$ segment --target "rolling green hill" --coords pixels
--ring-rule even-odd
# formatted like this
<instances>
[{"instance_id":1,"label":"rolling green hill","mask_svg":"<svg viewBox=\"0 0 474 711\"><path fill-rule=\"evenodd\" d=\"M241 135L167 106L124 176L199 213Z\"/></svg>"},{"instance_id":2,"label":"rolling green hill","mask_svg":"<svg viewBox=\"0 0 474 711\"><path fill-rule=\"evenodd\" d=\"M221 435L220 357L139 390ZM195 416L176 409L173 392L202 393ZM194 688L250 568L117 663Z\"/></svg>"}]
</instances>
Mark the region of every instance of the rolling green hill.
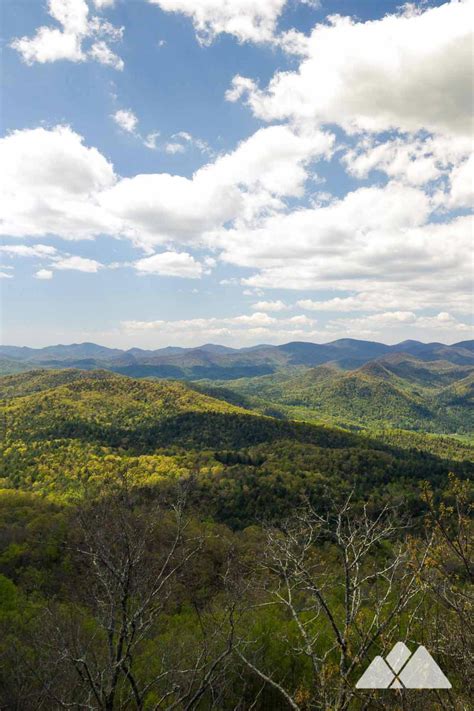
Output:
<instances>
[{"instance_id":1,"label":"rolling green hill","mask_svg":"<svg viewBox=\"0 0 474 711\"><path fill-rule=\"evenodd\" d=\"M104 371L92 372L72 370L58 371L34 371L20 375L6 376L0 386L0 393L10 398L3 409L9 431L15 437L30 436L55 437L66 432L111 431L132 432L139 427L143 429L186 413L240 413L239 408L197 392L178 382L165 381L151 382L143 380L135 380Z\"/></svg>"},{"instance_id":2,"label":"rolling green hill","mask_svg":"<svg viewBox=\"0 0 474 711\"><path fill-rule=\"evenodd\" d=\"M6 357L0 356L0 376L10 374L24 372L31 369L31 365L25 364L19 361L12 359Z\"/></svg>"},{"instance_id":3,"label":"rolling green hill","mask_svg":"<svg viewBox=\"0 0 474 711\"><path fill-rule=\"evenodd\" d=\"M443 442L418 435L416 442L402 433L377 437L349 432L329 426L265 416L248 408L251 401L241 401L246 407L224 401L181 382L136 380L104 371L83 371L68 369L60 371L33 371L1 378L2 420L5 426L0 487L26 489L57 498L83 496L88 487L110 486L124 476L134 487L162 487L178 480L194 479L196 503L217 518L239 528L263 516L282 515L306 498L321 500L329 491L335 497L354 488L358 496L379 500L403 498L415 501L419 480L427 479L438 484L446 480L449 470L467 476L474 450L447 437ZM367 374L358 377L328 368L301 372L299 384L334 386L333 379L343 377L344 388L358 387L358 397L365 397L364 389L385 399L393 386L380 379L375 387ZM286 381L282 375L273 387L282 389ZM466 383L456 396L465 397Z\"/></svg>"},{"instance_id":4,"label":"rolling green hill","mask_svg":"<svg viewBox=\"0 0 474 711\"><path fill-rule=\"evenodd\" d=\"M473 386L473 367L442 361L425 361L399 352L374 360L353 371L346 371L332 364L290 372L283 372L259 378L249 378L226 382L226 392L231 391L248 400L262 411L272 407L280 409L285 416L316 422L326 422L334 425L378 429L389 427L439 433L472 433L474 429ZM218 395L215 384L213 394Z\"/></svg>"},{"instance_id":5,"label":"rolling green hill","mask_svg":"<svg viewBox=\"0 0 474 711\"><path fill-rule=\"evenodd\" d=\"M181 382L136 380L104 371L63 370L59 371L33 371L19 375L6 376L0 380L0 392L4 398L3 414L7 430L7 441L22 439L24 440L73 438L85 441L94 441L113 446L123 446L144 450L167 446L204 448L249 446L261 442L287 438L314 443L352 445L355 439L351 434L322 427L316 427L302 423L275 420L197 391Z\"/></svg>"}]
</instances>

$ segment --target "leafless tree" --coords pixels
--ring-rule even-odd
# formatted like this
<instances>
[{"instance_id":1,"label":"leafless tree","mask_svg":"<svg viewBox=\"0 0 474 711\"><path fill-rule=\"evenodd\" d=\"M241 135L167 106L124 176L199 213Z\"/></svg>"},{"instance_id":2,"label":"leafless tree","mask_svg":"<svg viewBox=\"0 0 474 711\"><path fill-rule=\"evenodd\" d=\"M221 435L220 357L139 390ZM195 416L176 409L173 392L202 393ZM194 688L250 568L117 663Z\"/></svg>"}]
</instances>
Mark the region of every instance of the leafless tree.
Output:
<instances>
[{"instance_id":1,"label":"leafless tree","mask_svg":"<svg viewBox=\"0 0 474 711\"><path fill-rule=\"evenodd\" d=\"M398 640L403 615L404 636L408 634L423 599L417 581L426 562L430 545L426 545L420 558L416 560L411 556L407 531L396 519L393 511L386 507L374 518L369 515L367 505L358 510L352 508L350 496L337 512L323 517L311 506L297 512L281 528L267 528L265 548L259 564L260 598L254 605L274 605L285 611L296 632L296 637L289 638L285 630L275 629L290 656L302 660L310 667L310 682L296 688L266 667L262 661L259 640L241 638L234 653L252 672L281 696L291 709L330 709L341 711L348 708L355 697L355 682L374 647L386 647Z\"/></svg>"},{"instance_id":2,"label":"leafless tree","mask_svg":"<svg viewBox=\"0 0 474 711\"><path fill-rule=\"evenodd\" d=\"M474 553L474 531L472 495L472 485L466 480L460 480L451 474L449 485L443 497L436 498L428 485L424 487L423 497L427 505L426 529L432 543L427 564L423 569L420 584L427 590L431 604L431 615L426 615L425 633L431 649L437 652L448 664L456 681L456 695L451 708L468 709L474 695Z\"/></svg>"},{"instance_id":3,"label":"leafless tree","mask_svg":"<svg viewBox=\"0 0 474 711\"><path fill-rule=\"evenodd\" d=\"M194 709L206 693L212 699L213 690L217 687L232 649L233 610L226 607L219 616L199 612L198 639L170 642L162 649L152 641L160 636L160 622L179 597L191 564L203 550L206 537L185 513L185 502L182 496L169 510L159 505L136 507L129 491L118 497L103 499L88 507L82 507L77 518L78 528L71 544L75 591L68 591L76 603L63 606L58 602L50 604L44 611L41 628L42 668L31 672L41 675L44 692L52 708L97 709L108 711L116 709Z\"/></svg>"}]
</instances>

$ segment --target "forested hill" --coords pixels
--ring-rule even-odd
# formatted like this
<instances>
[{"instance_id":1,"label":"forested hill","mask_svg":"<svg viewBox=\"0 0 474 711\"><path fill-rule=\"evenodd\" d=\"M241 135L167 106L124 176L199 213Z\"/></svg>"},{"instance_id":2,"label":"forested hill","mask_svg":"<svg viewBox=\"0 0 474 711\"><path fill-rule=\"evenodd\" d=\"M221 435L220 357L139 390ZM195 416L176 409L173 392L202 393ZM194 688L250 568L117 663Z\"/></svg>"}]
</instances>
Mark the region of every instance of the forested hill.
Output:
<instances>
[{"instance_id":1,"label":"forested hill","mask_svg":"<svg viewBox=\"0 0 474 711\"><path fill-rule=\"evenodd\" d=\"M373 428L393 427L424 432L472 434L474 430L474 366L457 364L442 360L426 362L405 354L392 354L367 363L358 369L346 371L331 364L303 370L283 372L257 378L247 378L203 384L198 387L219 397L219 386L223 398L230 400L228 393L232 393L234 402L247 403L261 411L279 411L281 415L317 422L321 421L341 426Z\"/></svg>"},{"instance_id":2,"label":"forested hill","mask_svg":"<svg viewBox=\"0 0 474 711\"><path fill-rule=\"evenodd\" d=\"M201 393L181 382L137 380L104 371L84 371L76 370L48 371L44 370L0 378L0 396L4 398L4 414L7 427L7 439L56 439L65 437L117 446L125 446L138 450L148 450L163 446L222 447L238 447L286 438L328 445L354 445L356 439L352 434L337 430L270 418Z\"/></svg>"},{"instance_id":3,"label":"forested hill","mask_svg":"<svg viewBox=\"0 0 474 711\"><path fill-rule=\"evenodd\" d=\"M417 508L419 484L425 479L441 487L451 471L463 477L472 475L473 450L455 440L423 437L412 439L404 432L386 432L380 437L358 434L331 427L265 416L196 391L183 382L137 380L102 371L91 372L68 369L61 371L33 371L1 378L2 420L6 426L3 448L0 488L29 490L58 498L83 496L89 486L110 485L123 476L134 486L153 488L191 478L195 481L196 503L217 519L239 528L263 517L281 516L303 501L337 497L354 489L358 498L370 498L378 507L383 501L404 501L405 506Z\"/></svg>"},{"instance_id":4,"label":"forested hill","mask_svg":"<svg viewBox=\"0 0 474 711\"><path fill-rule=\"evenodd\" d=\"M97 679L113 645L119 649L121 630L147 623L150 608L157 611L132 660L147 689L154 675L168 684L166 666L178 661L177 684L190 669L191 679L211 650L210 664L228 654L227 630L247 654L252 644L266 644L265 655L286 680L290 664L305 679L307 670L299 671L301 644L292 612L282 607L282 581L289 581L292 606L297 594L303 632L308 631L308 589L317 591L310 610L314 639L335 648L328 624L319 616L321 589L329 600L331 617L345 624L344 590L359 590L357 580L364 580L363 602L352 639L360 640L362 623L406 594L406 577L418 581L418 553L433 534L429 506L447 491L442 516L457 537L459 516L449 486L463 492L474 475L473 448L452 438L395 431L354 433L332 427L270 417L198 391L184 382L136 380L107 371L34 370L0 378L1 421L5 428L0 457L0 707L7 709L56 709L57 694L66 688L69 707L129 709L127 691L112 707L93 703L87 692L79 705L73 695L88 686L75 666L66 676L67 663L97 664ZM450 630L454 621L439 613L438 602L442 595L427 599L435 570L454 571L454 591L464 585L463 566L448 557L459 541L469 540L463 529L454 546L440 547L437 538L409 618L416 621L431 613L436 638L441 618ZM231 704L198 704L201 709L250 707L262 697L261 709L286 709L271 692L265 698L259 680L241 704L247 681L236 654L228 659L233 688L239 683ZM311 382L324 382L331 368L306 373ZM347 579L347 551L356 556L355 577ZM304 577L294 578L295 555L305 564ZM460 657L454 656L452 667L442 666L454 680ZM397 586L393 589L392 560L398 560ZM426 641L425 626L415 638ZM54 685L55 697L42 697ZM290 646L291 657L275 632ZM157 708L156 695L146 707ZM390 539L380 537L380 531L390 531ZM372 537L373 547L367 551L368 535ZM10 702L20 690L20 703ZM464 395L456 380L457 398ZM454 627L453 639L462 638ZM420 618L420 603L427 609Z\"/></svg>"}]
</instances>

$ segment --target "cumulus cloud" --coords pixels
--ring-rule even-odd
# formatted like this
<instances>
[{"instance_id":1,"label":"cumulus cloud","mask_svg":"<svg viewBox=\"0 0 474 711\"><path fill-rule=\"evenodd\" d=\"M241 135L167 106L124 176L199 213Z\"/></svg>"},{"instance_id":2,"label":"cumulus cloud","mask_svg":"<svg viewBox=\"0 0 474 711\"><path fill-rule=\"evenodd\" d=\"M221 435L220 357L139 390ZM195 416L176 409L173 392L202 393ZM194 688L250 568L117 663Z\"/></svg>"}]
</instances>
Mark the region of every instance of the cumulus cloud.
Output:
<instances>
[{"instance_id":1,"label":"cumulus cloud","mask_svg":"<svg viewBox=\"0 0 474 711\"><path fill-rule=\"evenodd\" d=\"M13 236L52 234L68 238L81 238L97 234L123 234L143 243L159 244L171 238L186 243L193 239L202 241L204 233L218 228L230 221L284 208L281 197L302 196L311 160L330 155L333 147L333 135L322 131L299 132L285 126L274 126L261 129L230 153L221 156L201 168L190 178L164 173L140 175L119 180L111 164L97 149L85 147L82 137L66 126L59 126L49 130L42 128L17 131L0 140L0 159L4 168L1 189L5 210L1 226L2 232ZM118 113L116 120L131 131L135 125L135 115L130 112Z\"/></svg>"},{"instance_id":2,"label":"cumulus cloud","mask_svg":"<svg viewBox=\"0 0 474 711\"><path fill-rule=\"evenodd\" d=\"M165 267L197 276L212 265L198 262L186 250L199 248L236 267L247 270L239 282L250 289L306 289L332 291L334 299L314 301L320 310L373 311L381 302L394 311L417 310L412 304L423 304L423 308L441 307L454 312L468 312L470 280L469 265L472 226L469 217L446 216L431 222L433 211L439 207L439 198L399 176L385 185L359 188L338 199L291 208L288 199L303 199L308 178L314 174L314 161L332 157L335 137L327 131L278 125L263 128L238 145L234 151L214 158L188 178L167 173L141 174L123 179L116 175L112 164L96 149L87 147L80 136L67 126L17 131L0 140L0 159L3 167L1 232L13 236L39 237L53 234L74 240L101 234L126 238L149 252L136 271L163 274ZM468 175L466 159L455 165L454 143L444 145L440 138L432 148L435 170L447 169L449 199L461 205L467 198ZM183 260L179 265L164 265L164 254ZM164 245L167 252L152 255L158 245ZM359 145L354 161L363 153Z\"/></svg>"},{"instance_id":3,"label":"cumulus cloud","mask_svg":"<svg viewBox=\"0 0 474 711\"><path fill-rule=\"evenodd\" d=\"M28 245L21 245L10 244L0 246L0 252L11 258L36 258L49 262L49 269L41 269L36 273L36 277L42 279L47 279L51 277L43 274L51 274L50 269L63 270L71 270L91 273L95 273L104 266L95 260L79 256L61 252L53 246L40 244Z\"/></svg>"},{"instance_id":4,"label":"cumulus cloud","mask_svg":"<svg viewBox=\"0 0 474 711\"><path fill-rule=\"evenodd\" d=\"M256 312L250 315L242 315L228 320L228 322L238 325L255 326L265 326L276 323L278 321L273 317L269 316L267 313L261 312Z\"/></svg>"},{"instance_id":5,"label":"cumulus cloud","mask_svg":"<svg viewBox=\"0 0 474 711\"><path fill-rule=\"evenodd\" d=\"M284 208L281 197L302 195L308 165L312 159L330 154L333 143L332 135L324 132L298 133L288 127L276 126L261 129L231 152L220 157L196 171L191 179L166 173L139 175L121 180L108 190L102 192L99 199L102 206L122 221L123 231L143 244L159 244L170 238L186 244L192 241L207 244L213 237L206 234L238 218L250 218L256 214Z\"/></svg>"},{"instance_id":6,"label":"cumulus cloud","mask_svg":"<svg viewBox=\"0 0 474 711\"><path fill-rule=\"evenodd\" d=\"M448 304L455 310L469 312L471 275L469 257L472 240L472 220L469 216L455 218L443 223L429 223L428 219L430 210L428 197L418 189L390 183L386 188L362 188L327 206L271 216L252 229L233 229L222 236L222 258L230 263L256 270L254 274L243 279L242 283L247 287L348 291L364 292L364 297L342 298L336 292L335 299L327 304L315 303L320 310L350 310L378 308L390 298L394 308L401 303L428 306Z\"/></svg>"},{"instance_id":7,"label":"cumulus cloud","mask_svg":"<svg viewBox=\"0 0 474 711\"><path fill-rule=\"evenodd\" d=\"M70 270L88 273L96 273L104 266L96 260L77 256L65 256L55 259L51 265L52 268L58 270Z\"/></svg>"},{"instance_id":8,"label":"cumulus cloud","mask_svg":"<svg viewBox=\"0 0 474 711\"><path fill-rule=\"evenodd\" d=\"M319 327L314 319L299 315L289 318L275 318L263 313L220 318L215 317L174 320L154 320L148 321L132 320L121 322L121 333L133 343L167 344L171 335L183 345L194 346L213 339L236 346L257 342L278 343L295 340L326 342L350 335L360 338L378 338L393 343L409 338L417 337L427 340L439 339L448 340L469 337L469 327L446 312L440 312L432 316L418 315L410 311L385 311L381 313L359 318L339 318Z\"/></svg>"},{"instance_id":9,"label":"cumulus cloud","mask_svg":"<svg viewBox=\"0 0 474 711\"><path fill-rule=\"evenodd\" d=\"M15 131L0 140L0 162L2 166L2 174L0 178L0 194L2 206L2 214L0 220L0 233L15 236L36 236L54 234L66 238L83 238L104 232L109 233L118 227L111 215L105 213L96 200L100 191L114 184L116 179L113 167L97 149L84 146L82 137L66 126L58 126L53 129L38 128Z\"/></svg>"},{"instance_id":10,"label":"cumulus cloud","mask_svg":"<svg viewBox=\"0 0 474 711\"><path fill-rule=\"evenodd\" d=\"M342 158L343 163L350 174L358 178L367 178L371 172L375 170L383 172L388 176L415 185L423 185L455 170L472 153L472 139L461 137L431 136L421 136L406 135L387 140L365 137L359 141L355 147L345 152Z\"/></svg>"},{"instance_id":11,"label":"cumulus cloud","mask_svg":"<svg viewBox=\"0 0 474 711\"><path fill-rule=\"evenodd\" d=\"M193 256L185 252L177 252L169 251L152 255L134 262L135 269L141 274L154 274L164 276L178 277L195 279L201 277L205 271L205 267L199 262L195 260Z\"/></svg>"},{"instance_id":12,"label":"cumulus cloud","mask_svg":"<svg viewBox=\"0 0 474 711\"><path fill-rule=\"evenodd\" d=\"M112 116L115 123L123 130L130 133L134 133L136 128L138 124L138 119L131 109L120 109L115 112Z\"/></svg>"},{"instance_id":13,"label":"cumulus cloud","mask_svg":"<svg viewBox=\"0 0 474 711\"><path fill-rule=\"evenodd\" d=\"M368 131L377 132L394 129L412 132L425 129L439 133L470 135L472 127L472 26L474 14L474 0L455 0L438 7L430 7L421 13L403 12L372 21L360 22L336 15L329 18L327 23L315 26L307 43L306 54L296 71L283 71L276 74L264 90L259 89L256 83L244 77L236 77L227 98L234 101L244 95L256 116L268 121L287 119L298 122L337 123L349 131Z\"/></svg>"},{"instance_id":14,"label":"cumulus cloud","mask_svg":"<svg viewBox=\"0 0 474 711\"><path fill-rule=\"evenodd\" d=\"M469 315L472 310L472 299L469 292L468 284L465 278L450 280L450 287L437 284L435 276L427 275L422 279L419 274L413 279L413 284L391 284L377 280L363 285L365 290L346 296L337 296L320 300L310 299L302 299L297 301L297 305L306 311L326 313L377 312L382 308L397 310L414 310L419 311L429 308L443 308L448 302L450 309L458 313Z\"/></svg>"},{"instance_id":15,"label":"cumulus cloud","mask_svg":"<svg viewBox=\"0 0 474 711\"><path fill-rule=\"evenodd\" d=\"M454 337L468 338L473 329L466 324L459 321L447 312L440 312L433 316L418 316L410 311L396 311L394 312L383 312L359 318L347 319L339 319L328 323L328 329L360 337L370 338L377 337L382 333L389 334L388 342L396 342L403 339L413 337L426 340L441 339L448 341Z\"/></svg>"},{"instance_id":16,"label":"cumulus cloud","mask_svg":"<svg viewBox=\"0 0 474 711\"><path fill-rule=\"evenodd\" d=\"M252 304L251 308L257 311L272 312L278 312L286 310L289 308L284 302L280 300L274 301L260 301L256 303Z\"/></svg>"},{"instance_id":17,"label":"cumulus cloud","mask_svg":"<svg viewBox=\"0 0 474 711\"><path fill-rule=\"evenodd\" d=\"M89 18L89 9L85 0L48 0L48 13L61 27L40 26L34 36L17 38L12 41L11 47L20 53L23 59L27 64L52 62L63 60L82 62L89 58L119 70L123 69L123 62L111 49L103 37L108 37L109 41L117 41L122 37L123 29L115 27L97 17ZM112 4L106 0L99 0L95 3L100 9ZM90 48L84 48L85 40L94 40Z\"/></svg>"},{"instance_id":18,"label":"cumulus cloud","mask_svg":"<svg viewBox=\"0 0 474 711\"><path fill-rule=\"evenodd\" d=\"M241 42L249 41L258 43L267 42L273 39L277 21L287 1L282 0L232 0L223 2L223 0L149 0L150 3L157 5L164 11L184 14L192 20L199 42L204 45L210 44L217 34L224 33L233 35Z\"/></svg>"},{"instance_id":19,"label":"cumulus cloud","mask_svg":"<svg viewBox=\"0 0 474 711\"><path fill-rule=\"evenodd\" d=\"M474 156L471 155L468 159L456 166L453 170L450 177L450 184L449 207L461 207L472 208L474 203Z\"/></svg>"},{"instance_id":20,"label":"cumulus cloud","mask_svg":"<svg viewBox=\"0 0 474 711\"><path fill-rule=\"evenodd\" d=\"M151 343L168 343L171 335L185 345L198 345L206 341L218 340L222 342L227 342L237 346L263 341L273 343L292 340L307 340L324 337L324 333L315 331L314 327L315 321L307 318L294 317L290 319L278 319L260 311L250 315L244 314L232 317L221 317L184 319L168 321L164 320L154 320L150 321L132 320L122 322L121 327L123 335L131 338L131 342L147 341Z\"/></svg>"},{"instance_id":21,"label":"cumulus cloud","mask_svg":"<svg viewBox=\"0 0 474 711\"><path fill-rule=\"evenodd\" d=\"M277 196L302 196L304 192L304 185L308 176L307 167L315 159L330 158L334 149L334 137L332 133L316 130L297 130L283 124L259 129L239 145L235 151L219 157L198 172L199 176L210 177L223 183L241 184L253 189L262 190Z\"/></svg>"},{"instance_id":22,"label":"cumulus cloud","mask_svg":"<svg viewBox=\"0 0 474 711\"><path fill-rule=\"evenodd\" d=\"M396 256L403 261L410 261L410 247L405 245L404 235L407 229L423 225L430 212L429 198L420 190L397 183L391 183L385 187L361 188L327 205L274 214L254 225L239 227L222 233L223 258L234 264L247 267L283 268L289 271L295 266L317 271L322 279L345 279L344 275L368 275L376 272L387 257L392 254L398 240L402 241L404 252ZM298 280L296 273L290 284L280 281L280 286L294 287Z\"/></svg>"}]
</instances>

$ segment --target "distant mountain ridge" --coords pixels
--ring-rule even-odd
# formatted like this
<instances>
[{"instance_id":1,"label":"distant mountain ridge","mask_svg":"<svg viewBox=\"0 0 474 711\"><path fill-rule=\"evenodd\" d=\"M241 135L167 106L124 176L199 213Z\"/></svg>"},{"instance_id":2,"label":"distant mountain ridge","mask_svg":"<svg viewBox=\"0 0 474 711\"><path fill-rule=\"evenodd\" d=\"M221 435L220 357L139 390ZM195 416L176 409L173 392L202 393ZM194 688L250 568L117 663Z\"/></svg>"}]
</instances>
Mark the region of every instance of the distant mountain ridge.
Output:
<instances>
[{"instance_id":1,"label":"distant mountain ridge","mask_svg":"<svg viewBox=\"0 0 474 711\"><path fill-rule=\"evenodd\" d=\"M291 342L280 345L261 345L236 349L214 344L205 344L197 348L168 347L152 350L133 348L127 350L111 348L88 342L77 344L64 345L60 344L39 349L14 346L0 346L0 373L15 373L15 363L18 372L38 367L49 368L71 367L85 369L105 369L133 377L151 377L194 380L205 379L223 380L268 375L284 369L299 367L315 367L329 363L345 370L353 370L375 359L402 352L426 362L442 360L457 365L474 365L474 341L464 341L450 345L436 342L426 343L411 340L390 346L382 343L346 338L323 344L307 342Z\"/></svg>"}]
</instances>

